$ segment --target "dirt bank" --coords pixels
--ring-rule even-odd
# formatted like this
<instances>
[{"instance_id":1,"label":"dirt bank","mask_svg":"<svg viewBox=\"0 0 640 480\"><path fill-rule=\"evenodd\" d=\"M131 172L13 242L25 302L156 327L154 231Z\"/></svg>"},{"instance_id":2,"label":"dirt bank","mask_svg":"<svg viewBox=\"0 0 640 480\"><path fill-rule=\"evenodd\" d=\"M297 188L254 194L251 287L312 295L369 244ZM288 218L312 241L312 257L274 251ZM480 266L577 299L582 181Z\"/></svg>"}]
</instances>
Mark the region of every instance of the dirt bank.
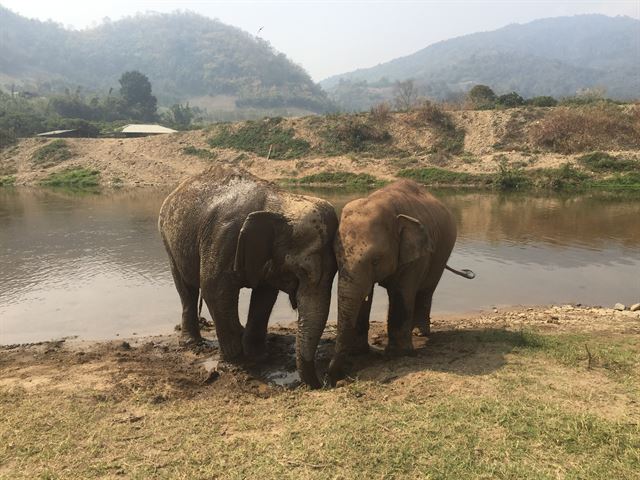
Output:
<instances>
[{"instance_id":1,"label":"dirt bank","mask_svg":"<svg viewBox=\"0 0 640 480\"><path fill-rule=\"evenodd\" d=\"M266 365L231 366L218 362L215 342L195 349L179 346L175 336L141 338L98 343L73 340L0 348L0 476L28 478L148 477L215 478L339 478L370 477L423 478L427 476L539 478L543 476L593 478L631 478L640 466L640 312L620 312L610 309L564 306L527 308L436 319L431 339L415 338L416 356L388 360L380 353L386 342L384 324L373 323L370 338L374 352L354 359L349 380L339 388L316 391L280 386L293 370L294 331L285 329L271 330L269 337L270 357ZM325 369L332 350L335 331L326 330L319 353L321 370Z\"/></svg>"},{"instance_id":2,"label":"dirt bank","mask_svg":"<svg viewBox=\"0 0 640 480\"><path fill-rule=\"evenodd\" d=\"M554 168L567 164L582 168L577 159L590 149L585 147L573 153L560 153L532 144L530 130L554 109L512 109L500 111L454 111L447 114L453 123L446 123L446 128L410 113L391 113L383 119L376 119L369 114L268 120L249 123L221 124L202 130L143 138L117 139L64 139L69 153L64 160L48 162L34 161L37 151L53 141L42 139L23 139L17 145L0 152L0 176L18 185L38 184L54 173L73 168L84 168L99 172L99 182L104 185L172 185L214 163L238 165L265 179L299 178L322 172L344 172L369 174L381 180L393 180L402 169L442 168L455 173L496 174L501 163L526 171ZM591 150L598 149L620 159L636 159L640 150L626 147L623 141L604 143L596 137ZM593 174L598 178L604 178L612 172L601 171ZM243 132L237 139L231 136L239 131Z\"/></svg>"}]
</instances>

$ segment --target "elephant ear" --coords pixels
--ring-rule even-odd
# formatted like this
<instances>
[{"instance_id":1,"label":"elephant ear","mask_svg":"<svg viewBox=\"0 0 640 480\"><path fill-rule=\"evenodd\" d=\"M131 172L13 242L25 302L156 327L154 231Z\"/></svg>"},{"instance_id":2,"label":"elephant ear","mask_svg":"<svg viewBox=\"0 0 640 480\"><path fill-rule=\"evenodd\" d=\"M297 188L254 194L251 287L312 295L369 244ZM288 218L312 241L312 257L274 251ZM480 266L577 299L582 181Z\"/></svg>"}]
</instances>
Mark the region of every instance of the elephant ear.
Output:
<instances>
[{"instance_id":1,"label":"elephant ear","mask_svg":"<svg viewBox=\"0 0 640 480\"><path fill-rule=\"evenodd\" d=\"M248 215L243 224L237 242L234 266L234 271L243 273L251 288L256 288L264 276L264 268L268 261L273 259L277 245L282 243L284 232L290 230L289 224L284 216L280 214L266 211L256 211Z\"/></svg>"},{"instance_id":2,"label":"elephant ear","mask_svg":"<svg viewBox=\"0 0 640 480\"><path fill-rule=\"evenodd\" d=\"M429 252L433 252L432 242L426 230L418 219L403 214L397 215L399 234L400 239L399 244L399 252L398 265L403 265L409 263L427 255Z\"/></svg>"}]
</instances>

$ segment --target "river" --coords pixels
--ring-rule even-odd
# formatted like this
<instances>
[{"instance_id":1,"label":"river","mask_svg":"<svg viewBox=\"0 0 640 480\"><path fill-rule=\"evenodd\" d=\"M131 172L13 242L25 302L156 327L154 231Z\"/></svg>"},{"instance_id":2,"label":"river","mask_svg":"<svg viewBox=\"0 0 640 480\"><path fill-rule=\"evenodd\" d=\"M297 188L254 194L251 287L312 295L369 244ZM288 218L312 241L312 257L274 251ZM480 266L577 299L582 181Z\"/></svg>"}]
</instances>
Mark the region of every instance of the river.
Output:
<instances>
[{"instance_id":1,"label":"river","mask_svg":"<svg viewBox=\"0 0 640 480\"><path fill-rule=\"evenodd\" d=\"M11 344L77 336L88 339L102 339L171 332L180 319L181 308L156 225L159 208L168 191L149 189L113 190L97 194L21 188L0 188L0 344ZM451 209L459 224L458 241L448 264L457 268L470 268L478 275L472 282L446 272L434 296L433 316L517 305L576 303L610 306L617 302L628 303L640 302L640 198L601 194L580 194L564 196L508 194L504 195L489 192L439 191L434 193ZM285 295L280 295L270 322L286 324L296 321ZM386 291L376 288L371 319L384 320L387 306ZM330 200L338 209L361 193L337 193L324 190L313 192ZM249 290L241 291L240 313L243 320L248 307ZM335 321L335 291L329 321Z\"/></svg>"}]
</instances>

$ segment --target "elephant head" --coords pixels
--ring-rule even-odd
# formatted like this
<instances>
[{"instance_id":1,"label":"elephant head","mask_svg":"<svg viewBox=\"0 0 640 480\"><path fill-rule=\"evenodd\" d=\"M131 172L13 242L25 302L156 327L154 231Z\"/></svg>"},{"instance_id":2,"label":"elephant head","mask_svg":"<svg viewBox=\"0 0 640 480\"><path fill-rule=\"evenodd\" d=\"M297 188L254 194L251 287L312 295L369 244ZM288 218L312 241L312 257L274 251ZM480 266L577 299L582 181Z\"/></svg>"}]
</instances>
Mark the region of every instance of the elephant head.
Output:
<instances>
[{"instance_id":1,"label":"elephant head","mask_svg":"<svg viewBox=\"0 0 640 480\"><path fill-rule=\"evenodd\" d=\"M297 309L298 323L296 342L296 363L301 380L313 388L319 388L321 384L316 373L314 360L317 347L328 317L332 284L337 268L332 245L338 222L333 206L325 201L310 197L298 197L303 200L289 204L285 201L277 211L256 211L249 214L244 221L237 241L234 270L242 276L246 285L254 289L263 282L288 293L293 308Z\"/></svg>"}]
</instances>

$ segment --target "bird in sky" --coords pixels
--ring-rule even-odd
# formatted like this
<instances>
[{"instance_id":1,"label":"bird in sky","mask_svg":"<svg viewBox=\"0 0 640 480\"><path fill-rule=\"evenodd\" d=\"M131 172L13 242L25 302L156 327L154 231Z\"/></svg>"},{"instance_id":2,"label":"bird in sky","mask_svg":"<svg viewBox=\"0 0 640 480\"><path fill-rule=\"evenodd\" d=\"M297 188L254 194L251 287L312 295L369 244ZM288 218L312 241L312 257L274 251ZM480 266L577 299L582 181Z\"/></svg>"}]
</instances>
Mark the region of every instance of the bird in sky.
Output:
<instances>
[{"instance_id":1,"label":"bird in sky","mask_svg":"<svg viewBox=\"0 0 640 480\"><path fill-rule=\"evenodd\" d=\"M261 31L262 31L264 27L262 25L258 30L256 35L259 35Z\"/></svg>"}]
</instances>

